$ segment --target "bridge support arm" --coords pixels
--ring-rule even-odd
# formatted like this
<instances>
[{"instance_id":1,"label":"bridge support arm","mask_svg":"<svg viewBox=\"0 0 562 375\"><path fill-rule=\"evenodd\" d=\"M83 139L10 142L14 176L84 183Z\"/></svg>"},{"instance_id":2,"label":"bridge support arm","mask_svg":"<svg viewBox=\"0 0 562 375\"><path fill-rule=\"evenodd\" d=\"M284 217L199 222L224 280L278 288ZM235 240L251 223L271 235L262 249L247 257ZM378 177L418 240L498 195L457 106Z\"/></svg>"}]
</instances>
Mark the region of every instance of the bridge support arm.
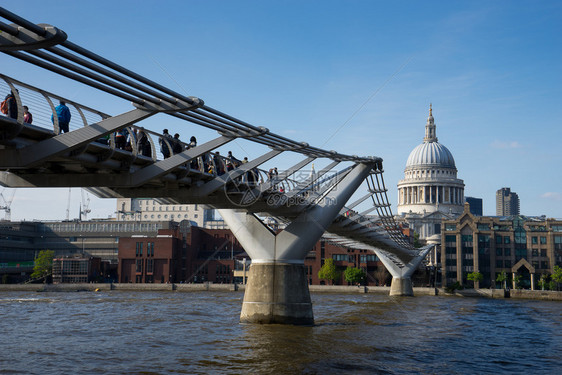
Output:
<instances>
[{"instance_id":1,"label":"bridge support arm","mask_svg":"<svg viewBox=\"0 0 562 375\"><path fill-rule=\"evenodd\" d=\"M392 276L391 287L389 295L392 296L414 296L411 277L433 246L434 245L429 245L429 246L422 248L418 255L411 260L408 264L404 265L403 264L399 265L392 261L391 257L385 252L377 250L375 252L381 261Z\"/></svg>"},{"instance_id":2,"label":"bridge support arm","mask_svg":"<svg viewBox=\"0 0 562 375\"><path fill-rule=\"evenodd\" d=\"M280 233L275 233L255 215L242 211L219 209L220 214L252 260L241 313L241 322L267 324L289 324L308 325L314 323L312 308L304 264L304 259L312 247L319 239L347 201L368 175L371 166L359 163L320 202L306 209Z\"/></svg>"}]
</instances>

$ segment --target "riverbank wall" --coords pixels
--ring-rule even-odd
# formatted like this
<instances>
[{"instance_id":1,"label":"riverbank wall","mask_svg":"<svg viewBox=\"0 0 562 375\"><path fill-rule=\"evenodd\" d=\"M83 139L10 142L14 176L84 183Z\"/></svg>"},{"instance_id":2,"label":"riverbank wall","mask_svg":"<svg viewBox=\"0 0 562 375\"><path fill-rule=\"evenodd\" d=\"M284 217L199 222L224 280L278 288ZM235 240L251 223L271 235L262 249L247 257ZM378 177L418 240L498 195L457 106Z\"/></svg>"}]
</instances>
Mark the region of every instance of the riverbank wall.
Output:
<instances>
[{"instance_id":1,"label":"riverbank wall","mask_svg":"<svg viewBox=\"0 0 562 375\"><path fill-rule=\"evenodd\" d=\"M125 283L75 283L71 284L0 284L0 292L20 291L37 292L70 292L93 291L164 291L187 292L218 291L244 291L245 286L237 284L218 284L210 283L188 284L147 284ZM562 292L558 291L485 289L472 289L456 290L451 293L442 288L420 287L414 287L414 296L431 295L482 298L505 298L562 301ZM391 287L345 286L337 285L332 286L324 285L309 285L309 293L368 293L388 295Z\"/></svg>"}]
</instances>

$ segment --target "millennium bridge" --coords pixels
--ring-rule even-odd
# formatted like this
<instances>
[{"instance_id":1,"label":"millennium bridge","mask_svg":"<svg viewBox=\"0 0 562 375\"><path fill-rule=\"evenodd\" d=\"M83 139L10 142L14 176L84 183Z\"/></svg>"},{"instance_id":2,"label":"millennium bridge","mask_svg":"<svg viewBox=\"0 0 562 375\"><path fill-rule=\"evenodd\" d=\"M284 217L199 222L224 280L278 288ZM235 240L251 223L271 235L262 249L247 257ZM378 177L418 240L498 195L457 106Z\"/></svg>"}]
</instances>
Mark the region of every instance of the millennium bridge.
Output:
<instances>
[{"instance_id":1,"label":"millennium bridge","mask_svg":"<svg viewBox=\"0 0 562 375\"><path fill-rule=\"evenodd\" d=\"M0 51L24 63L32 64L131 103L132 107L126 112L112 115L76 102L60 93L52 93L0 73L0 91L13 94L13 109L6 115L0 115L0 185L13 188L56 187L82 187L102 198L155 198L164 203L185 204L204 204L216 208L252 260L241 312L241 323L314 324L313 313L303 259L321 236L342 245L375 252L392 276L391 295L413 295L411 276L433 246L414 249L398 227L392 214L383 177L383 161L381 157L349 155L289 139L261 126L256 126L206 105L201 98L183 95L69 41L66 33L52 25L34 23L0 7ZM142 125L145 119L162 114L211 130L217 137L200 144L189 144L174 140ZM268 151L255 159L240 163L218 152L218 148L234 141L242 141ZM260 168L269 160L296 156L301 161L276 174ZM68 131L56 114L57 102L65 102L72 114ZM35 118L32 124L24 122L24 107L32 103ZM178 152L165 158L157 151L163 147L171 150L175 143L182 145ZM267 225L265 218L274 218L283 224L281 231L274 230ZM302 172L315 161L326 165L316 172ZM358 208L367 204L368 208L360 212Z\"/></svg>"}]
</instances>

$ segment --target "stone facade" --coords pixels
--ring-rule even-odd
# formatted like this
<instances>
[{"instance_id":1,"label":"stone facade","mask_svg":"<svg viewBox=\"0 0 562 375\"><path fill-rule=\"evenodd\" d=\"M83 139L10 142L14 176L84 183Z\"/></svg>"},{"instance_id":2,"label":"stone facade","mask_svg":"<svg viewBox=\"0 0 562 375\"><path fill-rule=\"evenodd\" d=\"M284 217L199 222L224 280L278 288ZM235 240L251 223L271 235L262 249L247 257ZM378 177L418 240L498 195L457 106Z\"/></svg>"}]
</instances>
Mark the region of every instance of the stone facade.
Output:
<instances>
[{"instance_id":1,"label":"stone facade","mask_svg":"<svg viewBox=\"0 0 562 375\"><path fill-rule=\"evenodd\" d=\"M470 213L468 204L465 204L464 211L456 220L443 220L441 239L441 267L443 286L450 285L457 281L462 284L472 286L472 282L467 281L467 275L472 272L481 272L485 278L477 285L482 288L497 287L495 280L500 273L505 272L510 280L505 286L513 287L513 279L515 275L522 276L522 288L535 289L539 274L553 274L555 265L562 266L562 221L543 217L529 217L519 216L503 217L475 216Z\"/></svg>"},{"instance_id":2,"label":"stone facade","mask_svg":"<svg viewBox=\"0 0 562 375\"><path fill-rule=\"evenodd\" d=\"M429 115L426 125L423 143L414 148L407 161L403 179L398 184L398 191L397 222L407 222L411 229L418 233L420 239L425 240L439 233L441 220L455 218L463 211L464 195L464 181L457 178L457 170L454 159L450 151L443 145L439 143L436 134L436 127L430 106Z\"/></svg>"}]
</instances>

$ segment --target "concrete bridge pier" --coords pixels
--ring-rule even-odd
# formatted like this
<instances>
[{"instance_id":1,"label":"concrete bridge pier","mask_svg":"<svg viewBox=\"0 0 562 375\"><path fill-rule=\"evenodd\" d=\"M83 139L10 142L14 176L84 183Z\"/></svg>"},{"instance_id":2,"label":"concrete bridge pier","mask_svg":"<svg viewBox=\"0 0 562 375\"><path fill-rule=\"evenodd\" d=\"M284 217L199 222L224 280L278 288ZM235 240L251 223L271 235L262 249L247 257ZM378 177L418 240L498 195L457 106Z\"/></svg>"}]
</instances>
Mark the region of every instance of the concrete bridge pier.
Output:
<instances>
[{"instance_id":1,"label":"concrete bridge pier","mask_svg":"<svg viewBox=\"0 0 562 375\"><path fill-rule=\"evenodd\" d=\"M409 263L404 264L393 261L392 255L380 250L375 250L378 257L392 276L391 286L389 296L414 296L411 276L429 252L434 246L431 245L422 250L419 254L411 259Z\"/></svg>"},{"instance_id":2,"label":"concrete bridge pier","mask_svg":"<svg viewBox=\"0 0 562 375\"><path fill-rule=\"evenodd\" d=\"M414 296L411 277L393 277L391 282L391 286L389 296Z\"/></svg>"},{"instance_id":3,"label":"concrete bridge pier","mask_svg":"<svg viewBox=\"0 0 562 375\"><path fill-rule=\"evenodd\" d=\"M332 190L322 202L305 208L285 229L277 233L265 224L256 215L240 210L222 209L218 210L220 214L252 260L245 292L240 321L244 323L312 325L314 322L312 306L304 264L305 257L338 214L347 201L367 176L371 169L370 165L358 164L337 184L338 188Z\"/></svg>"},{"instance_id":4,"label":"concrete bridge pier","mask_svg":"<svg viewBox=\"0 0 562 375\"><path fill-rule=\"evenodd\" d=\"M242 323L275 324L314 325L312 305L305 271L304 264L275 263L254 263L250 268L240 319Z\"/></svg>"}]
</instances>

